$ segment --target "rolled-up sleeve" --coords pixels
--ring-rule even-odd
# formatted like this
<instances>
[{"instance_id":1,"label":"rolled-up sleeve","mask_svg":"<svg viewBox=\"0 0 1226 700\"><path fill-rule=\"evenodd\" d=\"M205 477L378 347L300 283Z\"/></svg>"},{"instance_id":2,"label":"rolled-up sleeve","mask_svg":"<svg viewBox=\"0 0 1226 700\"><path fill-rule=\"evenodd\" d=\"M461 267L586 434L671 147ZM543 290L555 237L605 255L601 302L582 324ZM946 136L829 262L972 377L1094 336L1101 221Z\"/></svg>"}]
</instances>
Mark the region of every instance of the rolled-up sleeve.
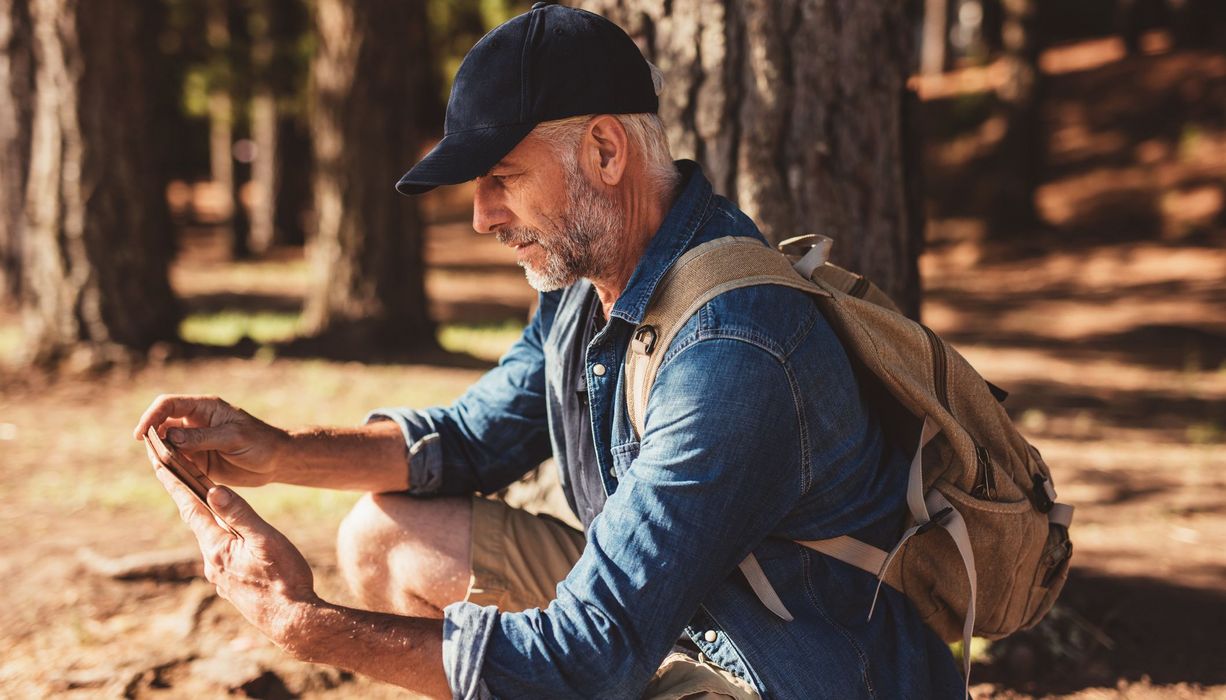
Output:
<instances>
[{"instance_id":1,"label":"rolled-up sleeve","mask_svg":"<svg viewBox=\"0 0 1226 700\"><path fill-rule=\"evenodd\" d=\"M483 648L483 658L453 663L456 698L487 691L498 697L605 698L634 696L644 687L702 601L777 524L802 492L798 461L802 452L797 406L787 368L774 355L751 343L717 337L693 343L663 365L651 395L644 439L636 457L588 531L588 543L578 563L558 586L556 599L546 608L504 614L461 602L447 608L448 623L465 649ZM474 667L485 686L471 682Z\"/></svg>"},{"instance_id":2,"label":"rolled-up sleeve","mask_svg":"<svg viewBox=\"0 0 1226 700\"><path fill-rule=\"evenodd\" d=\"M550 453L545 398L543 339L557 305L558 294L541 295L537 311L519 339L501 359L496 367L485 374L452 405L427 409L389 408L378 409L368 414L366 421L392 420L400 427L405 440L409 479L408 493L421 496L490 493L503 488L546 459Z\"/></svg>"},{"instance_id":3,"label":"rolled-up sleeve","mask_svg":"<svg viewBox=\"0 0 1226 700\"><path fill-rule=\"evenodd\" d=\"M444 610L443 655L444 670L454 698L465 700L485 700L493 697L485 683L479 678L486 647L497 620L498 612L496 606L478 606L474 604L461 602L447 606Z\"/></svg>"}]
</instances>

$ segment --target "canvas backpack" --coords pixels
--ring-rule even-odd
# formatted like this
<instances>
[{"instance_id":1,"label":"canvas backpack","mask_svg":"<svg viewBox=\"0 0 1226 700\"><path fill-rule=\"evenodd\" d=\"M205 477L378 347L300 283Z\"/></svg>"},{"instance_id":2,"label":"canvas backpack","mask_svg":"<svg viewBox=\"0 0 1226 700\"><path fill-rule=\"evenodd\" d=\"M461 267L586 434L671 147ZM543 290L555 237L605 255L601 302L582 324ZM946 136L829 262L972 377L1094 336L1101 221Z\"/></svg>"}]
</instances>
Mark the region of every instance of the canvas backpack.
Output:
<instances>
[{"instance_id":1,"label":"canvas backpack","mask_svg":"<svg viewBox=\"0 0 1226 700\"><path fill-rule=\"evenodd\" d=\"M671 340L690 317L713 297L732 289L761 284L785 285L808 292L839 337L869 402L878 410L888 437L911 454L906 500L911 522L889 552L847 536L797 543L869 572L882 583L896 588L910 599L923 619L946 641L962 640L968 685L971 635L995 639L1034 625L1050 610L1066 579L1072 548L1068 533L1073 507L1057 502L1050 471L1037 450L1019 434L1001 404L1005 394L984 380L959 353L926 327L903 316L885 294L865 278L826 262L831 240L820 236L803 236L783 242L780 253L749 237L725 237L697 246L680 257L662 279L632 339L625 365L626 406L636 434L641 437L650 388ZM739 567L765 607L786 621L793 619L752 554Z\"/></svg>"}]
</instances>

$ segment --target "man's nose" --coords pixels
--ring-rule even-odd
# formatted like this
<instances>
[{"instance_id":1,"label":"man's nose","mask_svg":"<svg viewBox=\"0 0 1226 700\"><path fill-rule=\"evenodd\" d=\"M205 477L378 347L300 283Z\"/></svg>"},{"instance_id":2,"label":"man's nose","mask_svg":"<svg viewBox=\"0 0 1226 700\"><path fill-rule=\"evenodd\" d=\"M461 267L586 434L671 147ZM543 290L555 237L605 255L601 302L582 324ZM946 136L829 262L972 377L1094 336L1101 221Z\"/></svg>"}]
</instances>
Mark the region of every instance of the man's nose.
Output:
<instances>
[{"instance_id":1,"label":"man's nose","mask_svg":"<svg viewBox=\"0 0 1226 700\"><path fill-rule=\"evenodd\" d=\"M499 227L508 223L509 215L501 197L496 190L497 186L490 177L477 178L473 204L473 229L479 233L495 233Z\"/></svg>"}]
</instances>

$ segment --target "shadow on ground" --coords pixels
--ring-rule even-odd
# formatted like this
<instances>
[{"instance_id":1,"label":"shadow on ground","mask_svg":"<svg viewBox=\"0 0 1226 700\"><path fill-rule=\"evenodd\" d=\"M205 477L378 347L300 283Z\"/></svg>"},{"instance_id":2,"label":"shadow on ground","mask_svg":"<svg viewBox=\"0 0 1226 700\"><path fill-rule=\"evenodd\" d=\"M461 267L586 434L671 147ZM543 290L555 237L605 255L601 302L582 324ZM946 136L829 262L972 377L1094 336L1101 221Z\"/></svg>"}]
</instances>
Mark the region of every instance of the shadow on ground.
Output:
<instances>
[{"instance_id":1,"label":"shadow on ground","mask_svg":"<svg viewBox=\"0 0 1226 700\"><path fill-rule=\"evenodd\" d=\"M990 662L975 667L974 682L990 682L1031 694L1070 693L1087 688L1115 684L1119 680L1135 681L1147 677L1156 684L1191 683L1206 685L1226 683L1226 665L1221 661L1222 633L1226 626L1226 592L1185 587L1158 579L1110 577L1073 570L1057 608L1037 627L992 645Z\"/></svg>"}]
</instances>

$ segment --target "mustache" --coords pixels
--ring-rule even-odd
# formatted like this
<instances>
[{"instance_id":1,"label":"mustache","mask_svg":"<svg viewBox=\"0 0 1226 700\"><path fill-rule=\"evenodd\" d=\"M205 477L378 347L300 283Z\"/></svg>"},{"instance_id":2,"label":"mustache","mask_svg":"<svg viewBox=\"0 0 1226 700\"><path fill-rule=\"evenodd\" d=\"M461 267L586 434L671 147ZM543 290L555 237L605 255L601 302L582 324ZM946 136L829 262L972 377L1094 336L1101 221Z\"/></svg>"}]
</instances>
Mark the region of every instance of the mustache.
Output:
<instances>
[{"instance_id":1,"label":"mustache","mask_svg":"<svg viewBox=\"0 0 1226 700\"><path fill-rule=\"evenodd\" d=\"M517 246L539 241L540 236L540 232L533 229L525 228L516 228L512 229L504 229L497 232L496 239L502 244L508 246Z\"/></svg>"}]
</instances>

